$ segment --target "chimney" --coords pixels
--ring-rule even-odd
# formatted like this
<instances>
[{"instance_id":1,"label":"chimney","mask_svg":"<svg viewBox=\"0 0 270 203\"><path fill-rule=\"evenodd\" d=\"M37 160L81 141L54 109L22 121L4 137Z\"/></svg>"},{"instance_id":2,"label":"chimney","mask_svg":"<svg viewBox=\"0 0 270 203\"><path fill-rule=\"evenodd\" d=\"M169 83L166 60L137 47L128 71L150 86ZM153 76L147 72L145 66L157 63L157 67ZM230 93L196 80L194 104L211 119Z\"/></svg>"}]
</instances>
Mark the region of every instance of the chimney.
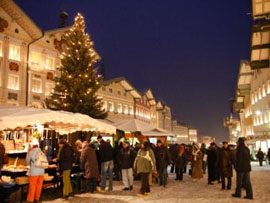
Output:
<instances>
[{"instance_id":1,"label":"chimney","mask_svg":"<svg viewBox=\"0 0 270 203\"><path fill-rule=\"evenodd\" d=\"M67 12L63 11L61 12L59 18L60 16L60 20L59 23L58 28L63 28L67 26L68 22L68 16L69 16Z\"/></svg>"}]
</instances>

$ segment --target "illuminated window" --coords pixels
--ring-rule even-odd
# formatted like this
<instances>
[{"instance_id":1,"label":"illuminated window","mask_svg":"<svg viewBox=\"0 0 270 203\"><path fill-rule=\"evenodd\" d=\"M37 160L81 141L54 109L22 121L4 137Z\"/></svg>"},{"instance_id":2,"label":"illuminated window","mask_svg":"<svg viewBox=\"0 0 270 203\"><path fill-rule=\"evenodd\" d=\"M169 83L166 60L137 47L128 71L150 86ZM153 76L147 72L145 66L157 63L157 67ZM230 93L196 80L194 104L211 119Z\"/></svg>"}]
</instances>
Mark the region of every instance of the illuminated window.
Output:
<instances>
[{"instance_id":1,"label":"illuminated window","mask_svg":"<svg viewBox=\"0 0 270 203\"><path fill-rule=\"evenodd\" d=\"M128 114L128 105L123 105L123 110L124 114Z\"/></svg>"},{"instance_id":2,"label":"illuminated window","mask_svg":"<svg viewBox=\"0 0 270 203\"><path fill-rule=\"evenodd\" d=\"M129 114L133 115L134 113L133 106L129 106Z\"/></svg>"},{"instance_id":3,"label":"illuminated window","mask_svg":"<svg viewBox=\"0 0 270 203\"><path fill-rule=\"evenodd\" d=\"M54 59L51 57L46 57L46 66L45 64L46 69L53 70L54 70Z\"/></svg>"},{"instance_id":4,"label":"illuminated window","mask_svg":"<svg viewBox=\"0 0 270 203\"><path fill-rule=\"evenodd\" d=\"M15 44L10 44L9 47L9 59L20 61L20 46L14 45Z\"/></svg>"},{"instance_id":5,"label":"illuminated window","mask_svg":"<svg viewBox=\"0 0 270 203\"><path fill-rule=\"evenodd\" d=\"M253 46L256 45L269 44L270 42L270 32L268 31L266 32L257 32L253 33L252 44Z\"/></svg>"},{"instance_id":6,"label":"illuminated window","mask_svg":"<svg viewBox=\"0 0 270 203\"><path fill-rule=\"evenodd\" d=\"M41 61L41 53L32 51L31 53L31 57L30 60L32 65L39 65Z\"/></svg>"},{"instance_id":7,"label":"illuminated window","mask_svg":"<svg viewBox=\"0 0 270 203\"><path fill-rule=\"evenodd\" d=\"M112 102L108 102L108 109L111 113L112 112L114 111L114 103Z\"/></svg>"},{"instance_id":8,"label":"illuminated window","mask_svg":"<svg viewBox=\"0 0 270 203\"><path fill-rule=\"evenodd\" d=\"M41 79L33 78L32 83L32 92L37 93L42 93L42 83Z\"/></svg>"},{"instance_id":9,"label":"illuminated window","mask_svg":"<svg viewBox=\"0 0 270 203\"><path fill-rule=\"evenodd\" d=\"M17 75L9 74L8 77L8 89L17 90L19 90L19 76Z\"/></svg>"},{"instance_id":10,"label":"illuminated window","mask_svg":"<svg viewBox=\"0 0 270 203\"><path fill-rule=\"evenodd\" d=\"M118 113L122 113L122 104L118 104Z\"/></svg>"},{"instance_id":11,"label":"illuminated window","mask_svg":"<svg viewBox=\"0 0 270 203\"><path fill-rule=\"evenodd\" d=\"M102 110L108 111L107 110L107 101L103 101L103 105Z\"/></svg>"},{"instance_id":12,"label":"illuminated window","mask_svg":"<svg viewBox=\"0 0 270 203\"><path fill-rule=\"evenodd\" d=\"M0 41L0 56L3 56L3 43L4 42Z\"/></svg>"},{"instance_id":13,"label":"illuminated window","mask_svg":"<svg viewBox=\"0 0 270 203\"><path fill-rule=\"evenodd\" d=\"M267 94L270 94L270 80L268 80L267 83Z\"/></svg>"},{"instance_id":14,"label":"illuminated window","mask_svg":"<svg viewBox=\"0 0 270 203\"><path fill-rule=\"evenodd\" d=\"M268 60L269 58L269 50L268 48L264 48L262 49L253 49L251 55L251 61L264 60Z\"/></svg>"},{"instance_id":15,"label":"illuminated window","mask_svg":"<svg viewBox=\"0 0 270 203\"><path fill-rule=\"evenodd\" d=\"M258 91L258 99L261 100L262 99L261 88L259 88Z\"/></svg>"},{"instance_id":16,"label":"illuminated window","mask_svg":"<svg viewBox=\"0 0 270 203\"><path fill-rule=\"evenodd\" d=\"M54 85L55 87L54 83L46 83L45 91L45 95L48 96L52 93L53 93L54 89Z\"/></svg>"},{"instance_id":17,"label":"illuminated window","mask_svg":"<svg viewBox=\"0 0 270 203\"><path fill-rule=\"evenodd\" d=\"M263 84L262 89L262 97L265 97L266 95L266 86L267 85Z\"/></svg>"},{"instance_id":18,"label":"illuminated window","mask_svg":"<svg viewBox=\"0 0 270 203\"><path fill-rule=\"evenodd\" d=\"M255 103L254 98L254 94L251 94L251 103L254 104Z\"/></svg>"},{"instance_id":19,"label":"illuminated window","mask_svg":"<svg viewBox=\"0 0 270 203\"><path fill-rule=\"evenodd\" d=\"M270 0L253 0L253 15L255 16L265 14L270 12Z\"/></svg>"},{"instance_id":20,"label":"illuminated window","mask_svg":"<svg viewBox=\"0 0 270 203\"><path fill-rule=\"evenodd\" d=\"M258 100L257 93L255 90L254 94L255 100L255 104Z\"/></svg>"}]
</instances>

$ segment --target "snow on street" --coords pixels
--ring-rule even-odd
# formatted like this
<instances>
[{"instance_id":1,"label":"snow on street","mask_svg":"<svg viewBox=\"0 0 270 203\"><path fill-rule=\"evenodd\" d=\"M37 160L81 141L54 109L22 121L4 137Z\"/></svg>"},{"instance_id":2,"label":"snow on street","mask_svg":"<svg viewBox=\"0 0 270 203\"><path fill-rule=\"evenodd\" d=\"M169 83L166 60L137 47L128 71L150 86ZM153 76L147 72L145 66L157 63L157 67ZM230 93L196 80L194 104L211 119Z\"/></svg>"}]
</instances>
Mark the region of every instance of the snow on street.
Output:
<instances>
[{"instance_id":1,"label":"snow on street","mask_svg":"<svg viewBox=\"0 0 270 203\"><path fill-rule=\"evenodd\" d=\"M99 203L103 202L118 203L125 203L129 202L136 203L142 202L153 203L165 203L169 202L176 203L209 203L213 202L218 203L236 203L253 202L255 203L270 202L270 167L269 165L261 167L258 166L258 163L253 163L253 170L251 173L251 179L254 196L254 200L250 200L235 198L231 196L235 189L235 184L236 174L234 173L232 188L232 190L221 190L221 185L216 183L215 185L207 185L207 175L199 183L193 183L189 175L185 173L183 182L174 181L175 175L170 173L169 181L166 188L162 187L155 183L151 186L151 195L143 198L136 197L140 187L140 182L135 180L135 185L133 191L122 191L123 186L121 181L114 181L114 191L102 193L88 194L81 194L69 199L68 201L61 199L54 200L53 202L66 202ZM242 192L242 198L246 195L244 189Z\"/></svg>"}]
</instances>

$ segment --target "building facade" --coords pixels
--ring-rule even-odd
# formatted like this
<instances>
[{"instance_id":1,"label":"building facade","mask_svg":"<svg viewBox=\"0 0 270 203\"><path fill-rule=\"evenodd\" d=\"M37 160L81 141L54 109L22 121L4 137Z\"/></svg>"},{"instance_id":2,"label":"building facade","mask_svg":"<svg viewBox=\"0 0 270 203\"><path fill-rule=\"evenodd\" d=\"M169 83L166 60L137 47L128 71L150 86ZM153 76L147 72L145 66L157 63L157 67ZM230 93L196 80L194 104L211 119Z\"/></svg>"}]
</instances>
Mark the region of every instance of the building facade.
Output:
<instances>
[{"instance_id":1,"label":"building facade","mask_svg":"<svg viewBox=\"0 0 270 203\"><path fill-rule=\"evenodd\" d=\"M176 142L179 143L188 143L189 141L189 130L187 126L188 125L181 124L177 122L179 121L175 120L172 120L172 132L176 134Z\"/></svg>"}]
</instances>

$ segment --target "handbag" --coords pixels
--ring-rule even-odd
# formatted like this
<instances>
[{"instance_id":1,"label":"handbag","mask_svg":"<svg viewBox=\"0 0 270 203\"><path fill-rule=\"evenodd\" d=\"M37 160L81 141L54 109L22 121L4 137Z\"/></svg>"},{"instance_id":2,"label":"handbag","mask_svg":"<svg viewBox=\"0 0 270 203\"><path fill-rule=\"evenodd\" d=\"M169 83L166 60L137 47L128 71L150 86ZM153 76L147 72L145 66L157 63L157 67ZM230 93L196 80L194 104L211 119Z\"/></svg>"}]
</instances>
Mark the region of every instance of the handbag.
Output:
<instances>
[{"instance_id":1,"label":"handbag","mask_svg":"<svg viewBox=\"0 0 270 203\"><path fill-rule=\"evenodd\" d=\"M9 155L5 154L4 153L3 164L8 164L9 160L8 156Z\"/></svg>"}]
</instances>

